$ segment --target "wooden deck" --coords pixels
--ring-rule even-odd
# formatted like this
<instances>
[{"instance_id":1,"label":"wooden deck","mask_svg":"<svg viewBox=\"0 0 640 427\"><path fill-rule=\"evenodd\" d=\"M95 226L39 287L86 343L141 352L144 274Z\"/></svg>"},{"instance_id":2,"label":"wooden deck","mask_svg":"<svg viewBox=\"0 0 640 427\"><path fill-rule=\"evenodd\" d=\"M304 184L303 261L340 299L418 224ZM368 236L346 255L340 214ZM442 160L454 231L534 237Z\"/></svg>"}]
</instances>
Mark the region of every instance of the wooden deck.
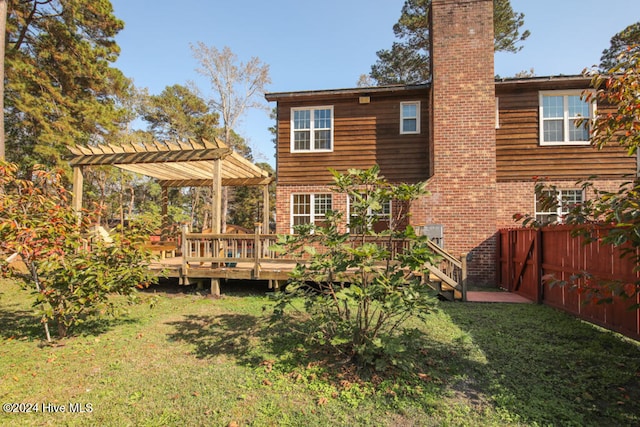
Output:
<instances>
[{"instance_id":1,"label":"wooden deck","mask_svg":"<svg viewBox=\"0 0 640 427\"><path fill-rule=\"evenodd\" d=\"M237 262L223 263L202 262L190 263L187 270L183 272L183 257L172 257L155 261L150 265L150 269L158 273L164 272L165 276L171 278L177 278L181 279L181 284L188 284L189 280L183 279L228 279L251 280L287 280L289 273L296 264L292 261L262 261L259 266L259 270L256 273L255 263L249 260Z\"/></svg>"},{"instance_id":2,"label":"wooden deck","mask_svg":"<svg viewBox=\"0 0 640 427\"><path fill-rule=\"evenodd\" d=\"M198 284L203 285L206 280L210 281L212 294L219 295L220 279L249 280L265 280L269 282L269 287L276 289L284 285L295 265L305 260L295 258L290 254L275 252L272 248L278 237L270 234L228 234L192 233L183 228L180 248L175 247L180 256L172 256L174 251L167 252L164 246L156 251L160 257L149 266L151 270L164 277L177 278L181 285ZM443 294L451 293L450 299L466 299L466 267L465 262L452 257L434 244L432 249L440 255L441 261L435 265L426 265L424 271L413 273L425 276L425 281L438 286L431 286ZM407 240L395 239L374 239L370 241L386 246L392 255L405 250L409 244ZM354 244L361 240L354 236Z\"/></svg>"}]
</instances>

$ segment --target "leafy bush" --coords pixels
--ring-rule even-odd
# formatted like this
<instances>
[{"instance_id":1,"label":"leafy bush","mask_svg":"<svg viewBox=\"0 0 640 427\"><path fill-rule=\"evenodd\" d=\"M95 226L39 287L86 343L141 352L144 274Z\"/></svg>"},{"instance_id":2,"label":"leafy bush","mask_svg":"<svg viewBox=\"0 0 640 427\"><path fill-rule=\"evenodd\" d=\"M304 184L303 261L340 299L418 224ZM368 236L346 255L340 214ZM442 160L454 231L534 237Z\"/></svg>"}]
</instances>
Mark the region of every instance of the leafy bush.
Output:
<instances>
[{"instance_id":1,"label":"leafy bush","mask_svg":"<svg viewBox=\"0 0 640 427\"><path fill-rule=\"evenodd\" d=\"M322 225L306 224L295 228L296 234L280 236L277 249L297 254L303 260L297 264L283 293L277 296L276 320L287 319L286 307L296 307L297 298L303 298L309 331L306 335L310 341L338 351L361 367L370 367L380 370L392 365L407 365L409 358L402 356L407 348L407 340L401 337L411 332L403 325L412 316L422 317L427 315L433 306L434 297L415 272L421 271L426 263L434 261L435 257L428 247L426 237L416 236L413 227L406 225L410 202L427 193L423 184L409 184L392 185L379 175L379 169L375 167L368 170L350 170L345 175L334 172L335 192L345 194L350 200L350 216L346 225L342 212L328 212ZM388 220L388 230L377 232L373 228L382 217L383 207L392 201L394 205ZM362 233L357 235L344 231L345 225ZM301 326L302 323L294 321L291 325Z\"/></svg>"},{"instance_id":2,"label":"leafy bush","mask_svg":"<svg viewBox=\"0 0 640 427\"><path fill-rule=\"evenodd\" d=\"M52 320L57 326L59 337L65 337L71 327L83 321L88 315L114 313L116 307L109 301L109 295L115 293L134 297L136 288L147 286L156 279L147 268L152 255L141 247L148 234L145 228L135 227L115 233L104 239L92 235L91 226L98 213L97 209L75 212L70 203L70 196L63 185L61 172L48 172L36 167L31 180L17 178L17 166L0 162L0 187L5 191L0 201L0 250L3 275L17 275L25 280L25 285L33 290L35 295L34 305L40 313L48 340L51 340L48 324Z\"/></svg>"}]
</instances>

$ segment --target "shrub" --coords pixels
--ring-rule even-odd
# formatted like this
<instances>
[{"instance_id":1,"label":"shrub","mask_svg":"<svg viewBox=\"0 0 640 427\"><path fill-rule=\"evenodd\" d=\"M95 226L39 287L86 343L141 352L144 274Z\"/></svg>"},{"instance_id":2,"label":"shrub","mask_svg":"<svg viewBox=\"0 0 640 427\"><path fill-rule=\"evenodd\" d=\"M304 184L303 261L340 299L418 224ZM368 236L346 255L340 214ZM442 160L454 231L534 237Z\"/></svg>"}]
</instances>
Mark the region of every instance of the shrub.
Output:
<instances>
[{"instance_id":1,"label":"shrub","mask_svg":"<svg viewBox=\"0 0 640 427\"><path fill-rule=\"evenodd\" d=\"M344 215L340 212L328 212L322 225L306 224L295 228L296 235L279 236L278 250L296 254L306 260L297 264L283 293L277 296L276 320L287 319L286 307L296 307L294 300L303 299L311 333L306 335L311 342L329 347L341 353L361 367L371 367L379 370L389 366L410 364L409 358L403 356L409 342L401 338L410 332L404 323L412 316L426 316L436 300L415 272L421 270L427 262L433 262L435 257L428 247L426 237L417 236L412 227L405 225L411 202L426 192L424 184L407 185L392 185L379 175L379 169L375 167L368 170L350 170L345 175L334 172L335 192L348 195L350 202L350 215L347 229L361 231L357 236L344 230ZM394 207L388 219L388 230L376 232L374 226L382 217L383 207L392 201ZM402 250L396 250L401 243L406 246ZM294 326L301 323L289 322Z\"/></svg>"},{"instance_id":2,"label":"shrub","mask_svg":"<svg viewBox=\"0 0 640 427\"><path fill-rule=\"evenodd\" d=\"M3 276L12 275L24 279L25 286L33 290L35 297L34 306L41 316L47 338L50 342L49 321L53 321L57 326L59 337L66 337L70 328L93 314L114 314L116 307L108 297L114 293L134 297L136 288L146 286L156 279L147 268L152 255L143 249L141 244L146 237L144 229L133 227L111 235L109 239L91 238L91 223L98 213L97 209L75 212L70 203L70 196L63 185L61 172L49 172L36 167L30 180L18 178L16 165L0 162L0 187L5 191L0 201L0 250ZM21 261L24 265L22 270L9 267L12 261Z\"/></svg>"}]
</instances>

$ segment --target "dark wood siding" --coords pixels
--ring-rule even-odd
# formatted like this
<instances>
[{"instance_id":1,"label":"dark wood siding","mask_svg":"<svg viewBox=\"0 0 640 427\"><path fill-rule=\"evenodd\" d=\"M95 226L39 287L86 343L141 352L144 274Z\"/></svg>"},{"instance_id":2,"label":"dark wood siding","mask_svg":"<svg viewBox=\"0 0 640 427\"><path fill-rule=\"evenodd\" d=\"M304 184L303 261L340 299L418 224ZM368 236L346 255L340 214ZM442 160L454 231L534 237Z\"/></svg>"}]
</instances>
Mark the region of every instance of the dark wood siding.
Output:
<instances>
[{"instance_id":1,"label":"dark wood siding","mask_svg":"<svg viewBox=\"0 0 640 427\"><path fill-rule=\"evenodd\" d=\"M536 85L500 84L496 85L496 95L499 99L499 128L496 132L497 181L530 180L534 176L547 177L551 179L577 179L595 175L604 178L618 178L626 174L633 174L636 169L636 157L628 157L624 149L614 146L598 150L590 146L539 146L539 90L580 89L587 87L588 80L560 83L551 81ZM606 106L598 105L599 110L605 110Z\"/></svg>"},{"instance_id":2,"label":"dark wood siding","mask_svg":"<svg viewBox=\"0 0 640 427\"><path fill-rule=\"evenodd\" d=\"M428 104L427 89L413 92L398 94L371 94L369 104L360 104L357 95L345 96L328 99L320 97L313 97L278 100L278 109L277 177L280 184L327 184L332 182L332 176L328 169L332 168L342 172L350 168L364 169L376 164L380 165L382 175L392 182L417 182L427 179L429 175L428 148ZM318 106L332 106L334 117L334 146L332 152L291 153L290 145L291 107L316 107ZM400 135L400 103L404 101L420 101L421 110L420 114L421 132L417 135Z\"/></svg>"}]
</instances>

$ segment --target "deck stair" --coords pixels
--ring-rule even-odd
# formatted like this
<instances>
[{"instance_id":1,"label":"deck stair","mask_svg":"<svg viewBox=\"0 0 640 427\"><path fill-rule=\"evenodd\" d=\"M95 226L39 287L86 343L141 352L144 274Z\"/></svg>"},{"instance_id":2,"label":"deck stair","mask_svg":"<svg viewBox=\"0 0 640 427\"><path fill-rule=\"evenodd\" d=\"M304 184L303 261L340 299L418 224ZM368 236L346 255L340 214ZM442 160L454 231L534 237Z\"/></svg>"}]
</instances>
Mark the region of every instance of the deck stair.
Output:
<instances>
[{"instance_id":1,"label":"deck stair","mask_svg":"<svg viewBox=\"0 0 640 427\"><path fill-rule=\"evenodd\" d=\"M434 243L429 241L429 246L436 254L439 257L435 264L428 264L424 266L429 273L424 275L426 284L438 292L439 296L450 301L460 300L466 302L467 284L467 275L466 254L462 255L461 259L457 259Z\"/></svg>"}]
</instances>

